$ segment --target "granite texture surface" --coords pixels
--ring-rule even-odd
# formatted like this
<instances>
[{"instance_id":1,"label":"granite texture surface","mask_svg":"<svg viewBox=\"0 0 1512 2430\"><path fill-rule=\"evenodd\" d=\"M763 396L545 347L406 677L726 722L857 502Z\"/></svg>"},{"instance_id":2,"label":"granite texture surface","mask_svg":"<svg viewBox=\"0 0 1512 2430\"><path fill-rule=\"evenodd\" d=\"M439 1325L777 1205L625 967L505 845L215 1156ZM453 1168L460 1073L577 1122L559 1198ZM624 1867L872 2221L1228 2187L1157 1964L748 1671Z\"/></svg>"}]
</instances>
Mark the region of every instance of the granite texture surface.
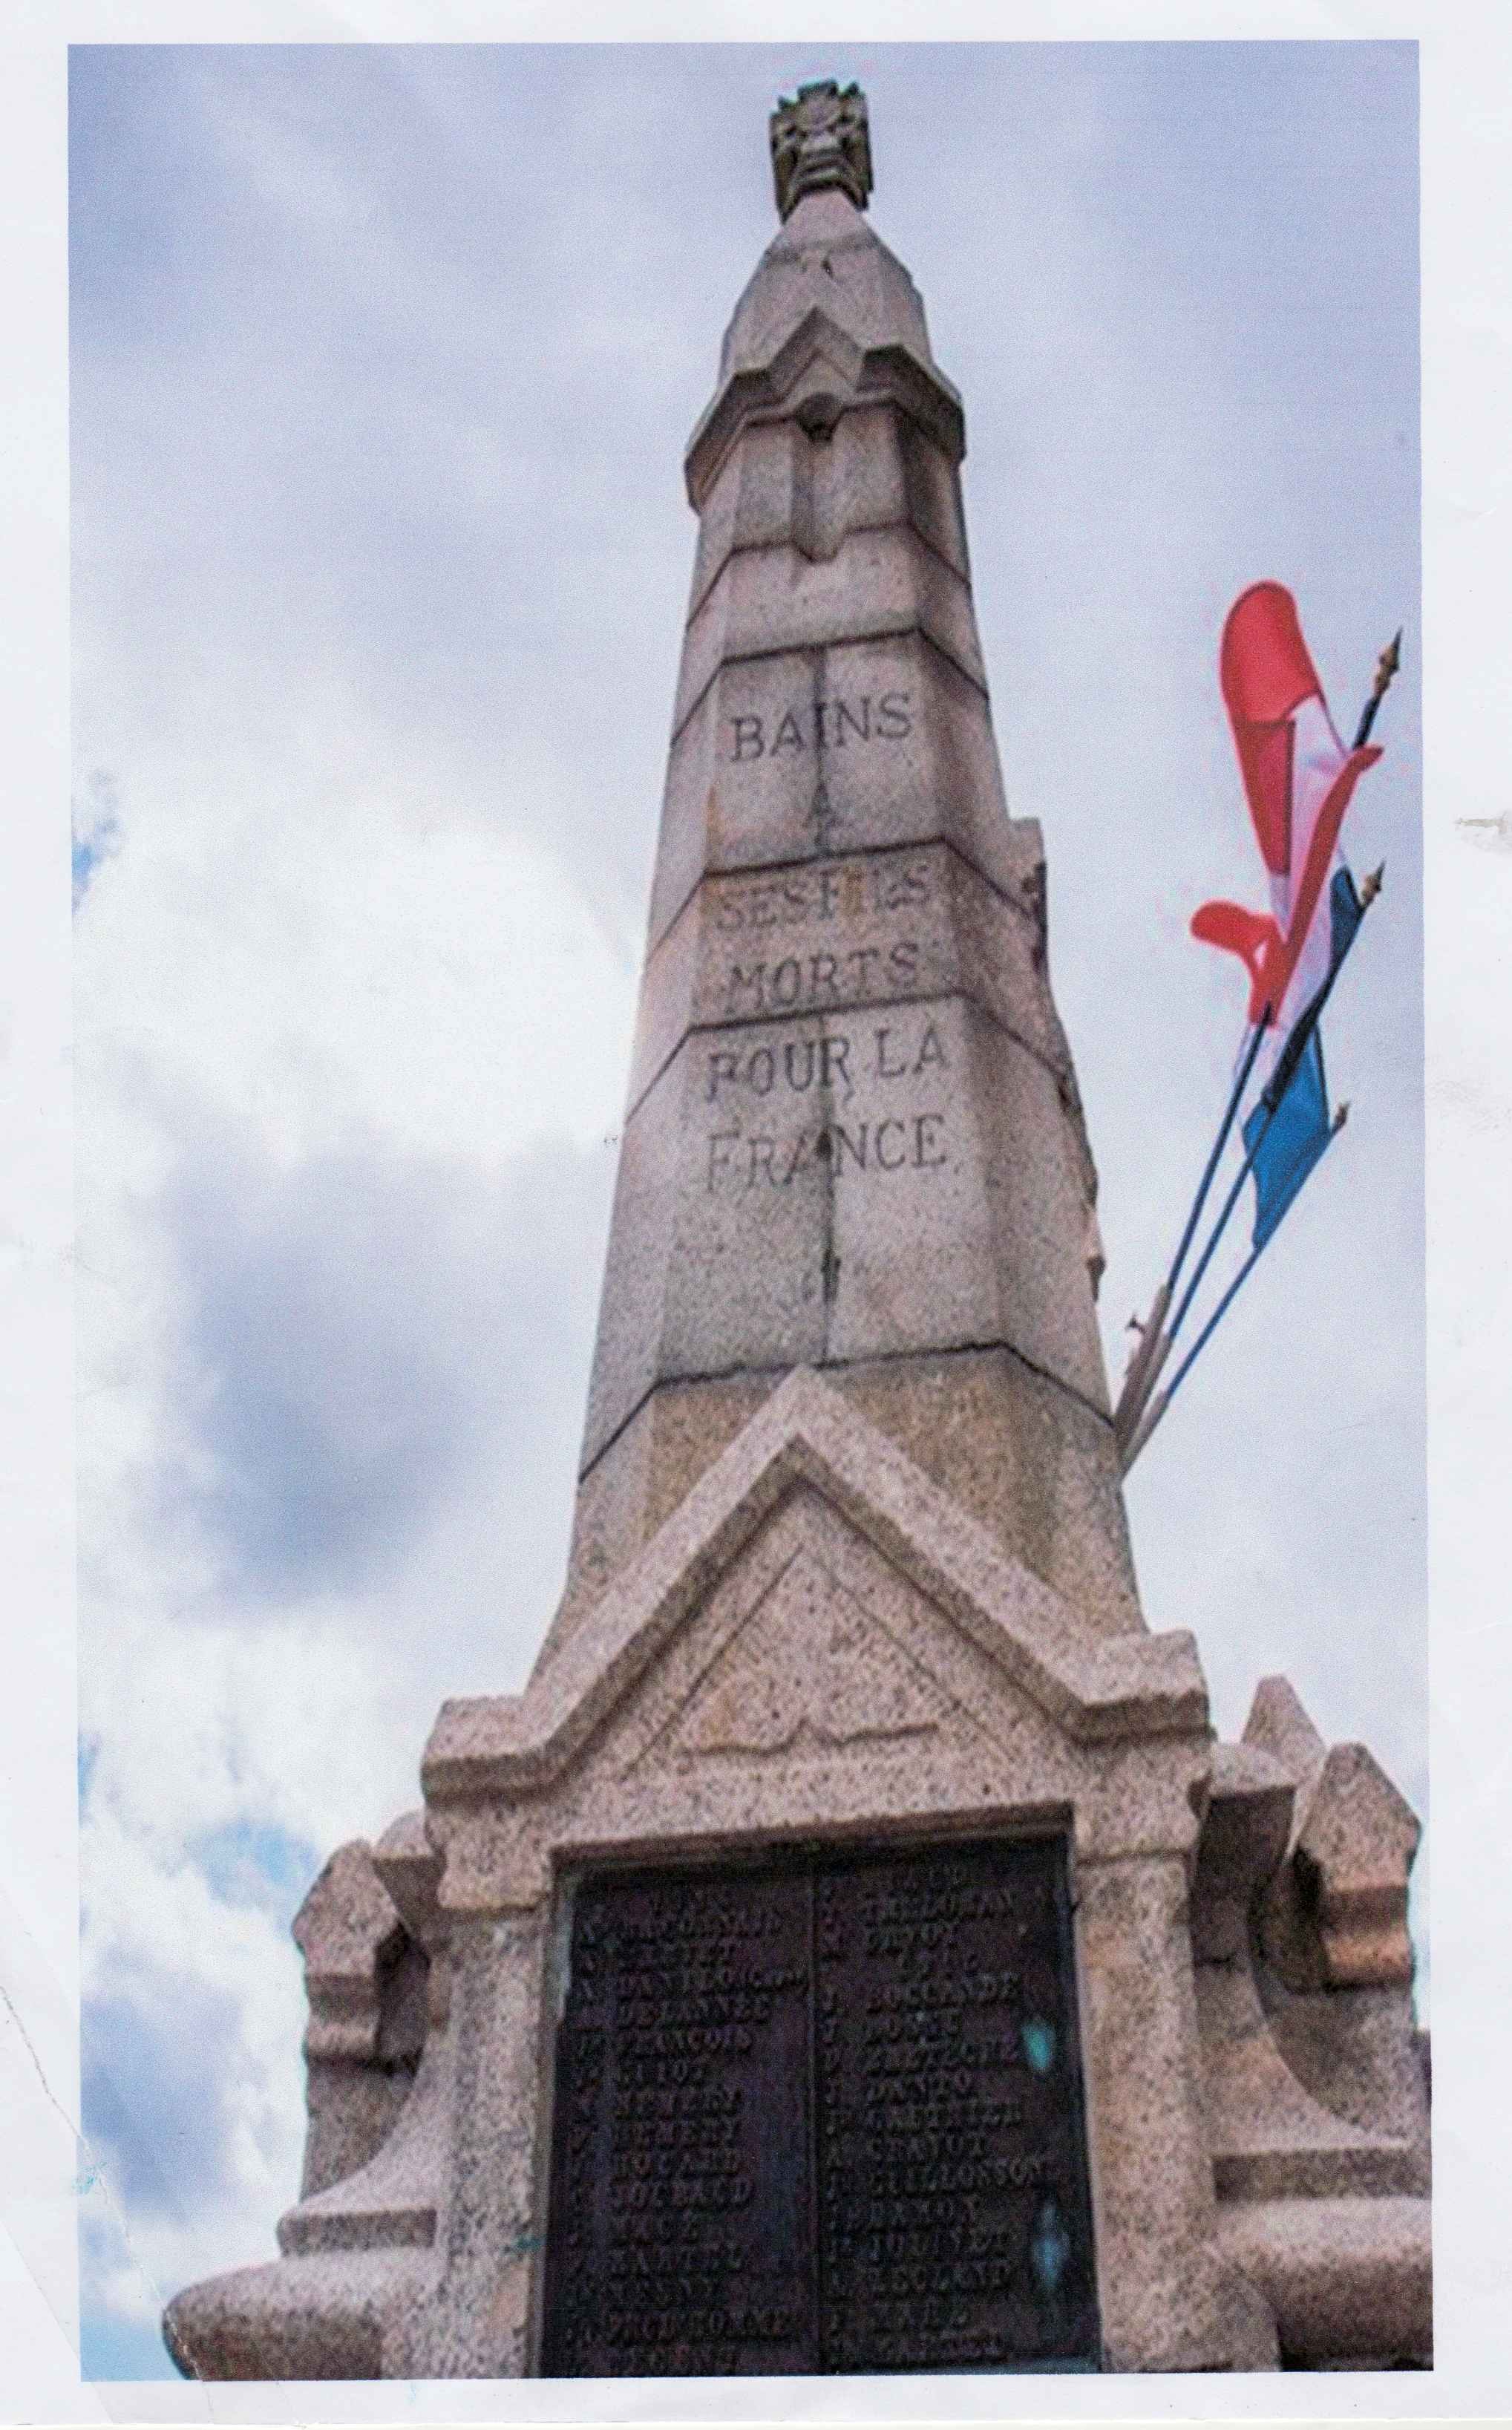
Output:
<instances>
[{"instance_id":1,"label":"granite texture surface","mask_svg":"<svg viewBox=\"0 0 1512 2430\"><path fill-rule=\"evenodd\" d=\"M1000 890L1011 894L1022 876L1025 843L1007 814L985 689L919 623L899 622L885 635L858 617L849 632L726 657L708 669L702 689L688 693L672 740L650 914L650 941L659 942L703 876L802 864L832 855L946 841Z\"/></svg>"},{"instance_id":2,"label":"granite texture surface","mask_svg":"<svg viewBox=\"0 0 1512 2430\"><path fill-rule=\"evenodd\" d=\"M966 998L949 996L851 1015L805 1016L694 1033L653 1084L625 1128L584 1451L589 1467L656 1384L773 1368L1003 1346L1101 1417L1109 1409L1088 1263L1088 1192L1074 1132L1054 1073Z\"/></svg>"},{"instance_id":3,"label":"granite texture surface","mask_svg":"<svg viewBox=\"0 0 1512 2430\"><path fill-rule=\"evenodd\" d=\"M1429 2365L1433 2352L1431 2208L1426 2199L1402 2196L1384 2199L1351 2198L1311 2201L1263 2201L1223 2205L1220 2221L1220 2244L1238 2269L1262 2292L1275 2321L1283 2367L1294 2369L1390 2370Z\"/></svg>"},{"instance_id":4,"label":"granite texture surface","mask_svg":"<svg viewBox=\"0 0 1512 2430\"><path fill-rule=\"evenodd\" d=\"M690 1030L716 1032L741 1019L823 1014L964 994L1069 1083L1070 1057L1043 975L1043 940L1037 900L1026 882L1009 892L991 883L950 843L932 841L850 854L839 852L804 863L703 876L648 960L629 1092L632 1111Z\"/></svg>"},{"instance_id":5,"label":"granite texture surface","mask_svg":"<svg viewBox=\"0 0 1512 2430\"><path fill-rule=\"evenodd\" d=\"M186 2289L169 2304L164 2318L164 2338L184 2377L206 2382L370 2380L393 2376L395 2323L427 2300L434 2288L434 2265L422 2254L327 2254L239 2271Z\"/></svg>"},{"instance_id":6,"label":"granite texture surface","mask_svg":"<svg viewBox=\"0 0 1512 2430\"><path fill-rule=\"evenodd\" d=\"M810 1363L844 1373L856 1399L1020 1556L1111 1631L1140 1626L1092 1302L1102 1262L1093 1168L1069 1050L1048 984L1043 845L1034 823L1008 818L974 620L959 481L960 402L934 363L918 293L844 188L802 193L735 309L712 402L689 449L689 485L700 521L650 916L649 945L587 1424L572 1567L551 1656L788 1370Z\"/></svg>"},{"instance_id":7,"label":"granite texture surface","mask_svg":"<svg viewBox=\"0 0 1512 2430\"><path fill-rule=\"evenodd\" d=\"M737 372L759 367L770 360L809 309L817 306L845 327L857 344L866 347L895 343L910 349L925 366L933 363L923 303L910 274L877 236L863 213L839 192L806 195L771 241L736 306L720 352L719 377L721 385Z\"/></svg>"},{"instance_id":8,"label":"granite texture surface","mask_svg":"<svg viewBox=\"0 0 1512 2430\"><path fill-rule=\"evenodd\" d=\"M1010 1553L1072 1603L1098 1633L1142 1628L1115 1447L1107 1422L1008 1351L972 1351L824 1367L824 1380ZM542 1658L552 1658L620 1568L634 1556L777 1387L781 1371L666 1385L651 1394L580 1480L572 1554L563 1603L547 1637Z\"/></svg>"},{"instance_id":9,"label":"granite texture surface","mask_svg":"<svg viewBox=\"0 0 1512 2430\"><path fill-rule=\"evenodd\" d=\"M1266 2368L1271 2347L1260 2311L1217 2249L1217 2203L1200 2089L1199 2036L1188 1925L1186 1864L1180 1846L1126 1854L1114 1850L1077 1870L1077 1892L1084 2027L1105 2358L1109 2370L1174 2372Z\"/></svg>"}]
</instances>

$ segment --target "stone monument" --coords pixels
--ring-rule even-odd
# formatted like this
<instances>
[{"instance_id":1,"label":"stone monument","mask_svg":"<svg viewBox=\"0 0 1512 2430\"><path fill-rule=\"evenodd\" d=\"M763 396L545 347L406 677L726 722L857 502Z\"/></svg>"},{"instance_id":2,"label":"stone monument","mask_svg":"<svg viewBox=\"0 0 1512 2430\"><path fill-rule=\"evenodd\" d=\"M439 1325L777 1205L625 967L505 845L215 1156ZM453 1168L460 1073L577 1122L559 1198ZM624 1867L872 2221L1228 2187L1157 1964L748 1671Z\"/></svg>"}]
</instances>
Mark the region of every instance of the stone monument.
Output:
<instances>
[{"instance_id":1,"label":"stone monument","mask_svg":"<svg viewBox=\"0 0 1512 2430\"><path fill-rule=\"evenodd\" d=\"M423 1759L424 1809L332 1856L295 1922L307 1971L309 2125L302 2198L278 2226L281 2258L181 2292L166 2322L181 2368L204 2379L1387 2367L1430 2358L1427 2070L1413 2019L1405 1897L1418 1824L1363 1747L1325 1748L1283 1680L1263 1683L1240 1744L1216 1744L1194 1639L1148 1630L1137 1594L1093 1305L1100 1262L1091 1156L1048 974L1040 829L1005 809L972 607L960 493L962 403L934 360L918 291L865 218L872 174L863 96L818 83L771 121L779 228L737 307L686 468L699 527L614 1215L565 1595L524 1693L445 1705Z\"/></svg>"}]
</instances>

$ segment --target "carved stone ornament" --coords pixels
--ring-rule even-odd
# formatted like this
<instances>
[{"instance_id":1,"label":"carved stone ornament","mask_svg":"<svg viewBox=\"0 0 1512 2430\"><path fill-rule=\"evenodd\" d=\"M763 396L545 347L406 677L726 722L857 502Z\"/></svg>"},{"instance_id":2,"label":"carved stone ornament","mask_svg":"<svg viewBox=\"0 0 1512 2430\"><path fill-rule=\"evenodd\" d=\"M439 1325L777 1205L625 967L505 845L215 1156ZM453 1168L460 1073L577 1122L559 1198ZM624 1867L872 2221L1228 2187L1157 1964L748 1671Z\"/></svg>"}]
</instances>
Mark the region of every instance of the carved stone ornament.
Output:
<instances>
[{"instance_id":1,"label":"carved stone ornament","mask_svg":"<svg viewBox=\"0 0 1512 2430\"><path fill-rule=\"evenodd\" d=\"M795 100L781 99L769 124L777 208L785 222L805 194L834 187L845 193L858 210L866 208L872 182L866 99L855 83L842 90L834 79L800 86Z\"/></svg>"}]
</instances>

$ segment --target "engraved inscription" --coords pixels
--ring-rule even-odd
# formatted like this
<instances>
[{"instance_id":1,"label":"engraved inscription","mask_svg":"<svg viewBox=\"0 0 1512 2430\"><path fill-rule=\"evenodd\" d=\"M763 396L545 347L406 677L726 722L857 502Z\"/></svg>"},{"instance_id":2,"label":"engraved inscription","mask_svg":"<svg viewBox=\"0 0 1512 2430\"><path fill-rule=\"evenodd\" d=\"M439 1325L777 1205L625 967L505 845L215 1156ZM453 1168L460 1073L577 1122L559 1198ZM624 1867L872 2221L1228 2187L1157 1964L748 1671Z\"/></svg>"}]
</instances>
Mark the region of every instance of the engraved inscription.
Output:
<instances>
[{"instance_id":1,"label":"engraved inscription","mask_svg":"<svg viewBox=\"0 0 1512 2430\"><path fill-rule=\"evenodd\" d=\"M842 1006L884 988L906 994L919 977L921 947L917 940L904 939L886 948L859 945L841 955L816 953L770 961L731 962L724 984L724 1010L732 1016Z\"/></svg>"},{"instance_id":2,"label":"engraved inscription","mask_svg":"<svg viewBox=\"0 0 1512 2430\"><path fill-rule=\"evenodd\" d=\"M729 880L716 887L710 902L714 934L729 942L729 958L722 966L718 1009L726 1018L841 1007L872 998L906 995L930 983L925 946L914 924L938 900L939 881L927 859L891 855L863 862L842 860L786 871L772 876Z\"/></svg>"},{"instance_id":3,"label":"engraved inscription","mask_svg":"<svg viewBox=\"0 0 1512 2430\"><path fill-rule=\"evenodd\" d=\"M945 1111L918 1098L951 1062L940 1027L925 1015L826 1035L705 1048L704 1104L716 1109L715 1126L706 1134L706 1188L708 1193L739 1194L761 1188L787 1189L802 1174L826 1164L837 1179L848 1172L930 1172L948 1164ZM877 1083L906 1083L908 1103L895 1110L861 1112L852 1105L863 1088L869 1107ZM818 1120L793 1123L791 1103L811 1096L821 1100Z\"/></svg>"},{"instance_id":4,"label":"engraved inscription","mask_svg":"<svg viewBox=\"0 0 1512 2430\"><path fill-rule=\"evenodd\" d=\"M927 905L934 896L934 876L926 861L873 857L863 861L846 860L787 871L773 877L732 879L718 884L713 894L713 923L720 934L759 935L842 918L892 913Z\"/></svg>"},{"instance_id":5,"label":"engraved inscription","mask_svg":"<svg viewBox=\"0 0 1512 2430\"><path fill-rule=\"evenodd\" d=\"M890 690L876 696L860 695L848 700L838 695L825 700L791 704L775 716L734 715L724 721L729 730L727 758L734 762L777 757L786 753L835 752L856 744L904 740L913 729L911 695L907 690Z\"/></svg>"},{"instance_id":6,"label":"engraved inscription","mask_svg":"<svg viewBox=\"0 0 1512 2430\"><path fill-rule=\"evenodd\" d=\"M836 1853L749 1872L627 1875L585 1886L573 1915L571 1973L558 2037L543 2368L550 2373L618 2375L1096 2367L1098 2333L1063 1841L1046 1839L858 1856Z\"/></svg>"},{"instance_id":7,"label":"engraved inscription","mask_svg":"<svg viewBox=\"0 0 1512 2430\"><path fill-rule=\"evenodd\" d=\"M822 2369L949 2370L1071 2358L1095 2344L1088 2202L1081 2143L1060 1855L1055 1842L876 1860L848 1875L836 1869L817 1884L821 1960L820 2238L825 2290ZM1025 2029L1051 2036L1050 2061L1038 2073L1025 2047Z\"/></svg>"},{"instance_id":8,"label":"engraved inscription","mask_svg":"<svg viewBox=\"0 0 1512 2430\"><path fill-rule=\"evenodd\" d=\"M807 1889L800 1876L783 1873L606 1878L579 1891L573 1925L572 1968L558 2039L544 2371L566 2375L791 2372L806 2368L815 2331L806 2227L810 2211L808 2085L809 1939Z\"/></svg>"}]
</instances>

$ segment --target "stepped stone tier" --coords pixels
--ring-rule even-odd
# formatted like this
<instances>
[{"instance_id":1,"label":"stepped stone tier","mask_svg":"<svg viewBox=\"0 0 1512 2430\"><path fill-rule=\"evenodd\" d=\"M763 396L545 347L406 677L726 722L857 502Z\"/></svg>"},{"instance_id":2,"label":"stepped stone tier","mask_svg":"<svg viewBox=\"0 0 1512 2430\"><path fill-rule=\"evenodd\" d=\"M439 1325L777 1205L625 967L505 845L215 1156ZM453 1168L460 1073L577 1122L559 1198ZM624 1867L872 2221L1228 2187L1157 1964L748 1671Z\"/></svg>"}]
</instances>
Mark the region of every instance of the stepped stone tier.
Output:
<instances>
[{"instance_id":1,"label":"stepped stone tier","mask_svg":"<svg viewBox=\"0 0 1512 2430\"><path fill-rule=\"evenodd\" d=\"M960 492L964 421L909 276L867 224L872 161L863 97L818 84L771 122L780 227L737 307L686 467L699 530L569 1580L526 1690L444 1705L423 1760L424 1808L331 1857L296 1921L309 1996L307 2168L274 2261L188 2289L166 2316L180 2368L205 2379L1067 2369L1220 2371L1424 2365L1431 2347L1427 2070L1413 2015L1405 1889L1419 1826L1363 1747L1325 1747L1284 1681L1264 1681L1240 1744L1216 1743L1194 1639L1150 1630L1138 1606L1096 1323L1095 1180L1070 1053L1048 984L1042 838L1005 806L972 598Z\"/></svg>"}]
</instances>

